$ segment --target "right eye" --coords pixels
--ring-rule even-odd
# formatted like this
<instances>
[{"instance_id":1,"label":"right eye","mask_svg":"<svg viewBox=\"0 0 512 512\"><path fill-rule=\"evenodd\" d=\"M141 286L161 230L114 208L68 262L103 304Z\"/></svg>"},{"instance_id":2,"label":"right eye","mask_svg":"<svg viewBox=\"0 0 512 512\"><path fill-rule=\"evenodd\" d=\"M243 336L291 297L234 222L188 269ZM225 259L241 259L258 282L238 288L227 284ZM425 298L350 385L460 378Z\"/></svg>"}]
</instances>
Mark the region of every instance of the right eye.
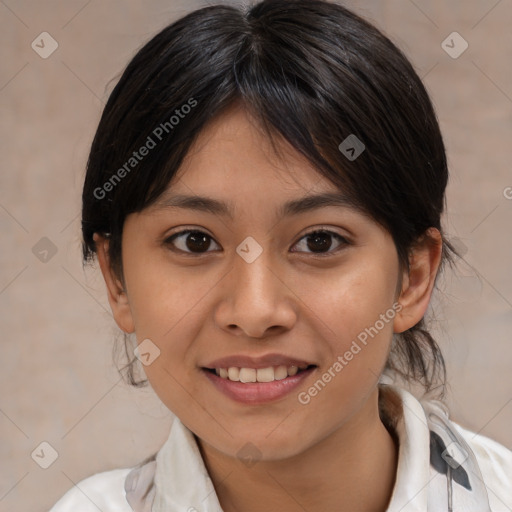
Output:
<instances>
[{"instance_id":1,"label":"right eye","mask_svg":"<svg viewBox=\"0 0 512 512\"><path fill-rule=\"evenodd\" d=\"M170 246L171 250L178 252L182 252L186 254L202 254L206 252L213 252L208 250L212 241L217 245L213 238L207 234L199 230L183 230L168 237L164 243Z\"/></svg>"}]
</instances>

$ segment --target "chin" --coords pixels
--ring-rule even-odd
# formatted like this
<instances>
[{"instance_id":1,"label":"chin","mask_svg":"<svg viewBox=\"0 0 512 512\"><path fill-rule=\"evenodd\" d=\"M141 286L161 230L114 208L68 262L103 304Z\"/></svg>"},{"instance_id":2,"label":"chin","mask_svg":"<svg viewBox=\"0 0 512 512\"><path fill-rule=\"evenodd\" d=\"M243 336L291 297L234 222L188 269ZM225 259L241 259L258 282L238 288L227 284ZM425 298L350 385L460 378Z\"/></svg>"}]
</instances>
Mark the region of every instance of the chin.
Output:
<instances>
[{"instance_id":1,"label":"chin","mask_svg":"<svg viewBox=\"0 0 512 512\"><path fill-rule=\"evenodd\" d=\"M288 459L295 456L308 448L300 437L299 433L285 432L278 434L276 432L269 434L265 431L254 432L254 435L246 435L242 438L238 438L235 444L234 456L242 460L246 457L262 462L265 461L276 461Z\"/></svg>"}]
</instances>

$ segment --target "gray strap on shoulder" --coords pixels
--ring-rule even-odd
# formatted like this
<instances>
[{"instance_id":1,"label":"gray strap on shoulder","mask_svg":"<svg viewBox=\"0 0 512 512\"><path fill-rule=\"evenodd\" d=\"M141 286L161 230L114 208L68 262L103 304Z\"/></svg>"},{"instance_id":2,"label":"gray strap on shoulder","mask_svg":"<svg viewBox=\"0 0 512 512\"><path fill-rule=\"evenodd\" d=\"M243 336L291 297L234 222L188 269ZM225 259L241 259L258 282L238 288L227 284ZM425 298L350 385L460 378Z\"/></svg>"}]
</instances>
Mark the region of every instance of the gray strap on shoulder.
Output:
<instances>
[{"instance_id":1,"label":"gray strap on shoulder","mask_svg":"<svg viewBox=\"0 0 512 512\"><path fill-rule=\"evenodd\" d=\"M134 512L151 512L152 505L154 500L156 489L154 483L154 478L156 470L156 464L155 455L145 462L131 470L125 480L125 484L126 500Z\"/></svg>"},{"instance_id":2,"label":"gray strap on shoulder","mask_svg":"<svg viewBox=\"0 0 512 512\"><path fill-rule=\"evenodd\" d=\"M446 477L443 488L437 486L442 480L433 479L432 484L438 495L446 495L447 501L447 512L451 512L459 510L466 510L464 503L471 503L474 510L481 512L491 512L487 492L477 459L474 453L462 436L449 423L448 416L440 404L434 402L425 408L430 434L430 465L438 473Z\"/></svg>"}]
</instances>

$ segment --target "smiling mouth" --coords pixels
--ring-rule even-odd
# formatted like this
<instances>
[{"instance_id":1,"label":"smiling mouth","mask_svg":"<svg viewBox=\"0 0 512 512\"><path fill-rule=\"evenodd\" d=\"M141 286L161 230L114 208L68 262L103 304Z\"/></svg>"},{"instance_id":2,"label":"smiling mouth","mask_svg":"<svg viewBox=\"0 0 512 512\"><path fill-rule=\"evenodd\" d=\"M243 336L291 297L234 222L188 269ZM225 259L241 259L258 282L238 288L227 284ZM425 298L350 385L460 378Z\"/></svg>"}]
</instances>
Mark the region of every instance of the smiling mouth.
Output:
<instances>
[{"instance_id":1,"label":"smiling mouth","mask_svg":"<svg viewBox=\"0 0 512 512\"><path fill-rule=\"evenodd\" d=\"M282 380L302 372L316 367L316 365L303 365L299 367L293 366L278 365L255 369L255 368L240 367L218 368L203 368L203 370L216 375L223 379L235 382L250 383L261 383L272 382L278 380Z\"/></svg>"}]
</instances>

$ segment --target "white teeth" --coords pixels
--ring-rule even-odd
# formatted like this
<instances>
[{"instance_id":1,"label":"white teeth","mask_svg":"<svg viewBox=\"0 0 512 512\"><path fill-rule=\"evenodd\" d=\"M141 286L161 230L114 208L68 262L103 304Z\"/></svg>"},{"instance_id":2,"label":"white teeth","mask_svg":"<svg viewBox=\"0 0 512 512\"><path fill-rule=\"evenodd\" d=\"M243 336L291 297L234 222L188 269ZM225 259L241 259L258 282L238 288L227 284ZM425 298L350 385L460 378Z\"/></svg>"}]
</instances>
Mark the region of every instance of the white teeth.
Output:
<instances>
[{"instance_id":1,"label":"white teeth","mask_svg":"<svg viewBox=\"0 0 512 512\"><path fill-rule=\"evenodd\" d=\"M228 374L229 380L234 381L239 381L239 377L240 369L236 367L230 367L228 370Z\"/></svg>"},{"instance_id":2,"label":"white teeth","mask_svg":"<svg viewBox=\"0 0 512 512\"><path fill-rule=\"evenodd\" d=\"M256 382L256 369L248 368L241 368L239 374L239 378L240 382L245 382L243 383L252 382Z\"/></svg>"},{"instance_id":3,"label":"white teeth","mask_svg":"<svg viewBox=\"0 0 512 512\"><path fill-rule=\"evenodd\" d=\"M267 368L257 369L256 374L256 380L259 382L272 382L274 379L274 371L272 367Z\"/></svg>"},{"instance_id":4,"label":"white teeth","mask_svg":"<svg viewBox=\"0 0 512 512\"><path fill-rule=\"evenodd\" d=\"M281 365L274 369L274 380L281 380L287 377L288 375L287 367L283 365Z\"/></svg>"},{"instance_id":5,"label":"white teeth","mask_svg":"<svg viewBox=\"0 0 512 512\"><path fill-rule=\"evenodd\" d=\"M222 378L244 383L263 382L271 382L275 380L281 380L287 377L296 375L298 371L306 369L309 365L302 365L299 367L292 365L293 366L278 365L280 366L255 369L253 368L240 368L236 367L222 368L216 368L215 373Z\"/></svg>"},{"instance_id":6,"label":"white teeth","mask_svg":"<svg viewBox=\"0 0 512 512\"><path fill-rule=\"evenodd\" d=\"M290 366L288 369L288 375L292 375L291 376L295 375L298 371L298 367L296 366Z\"/></svg>"}]
</instances>

